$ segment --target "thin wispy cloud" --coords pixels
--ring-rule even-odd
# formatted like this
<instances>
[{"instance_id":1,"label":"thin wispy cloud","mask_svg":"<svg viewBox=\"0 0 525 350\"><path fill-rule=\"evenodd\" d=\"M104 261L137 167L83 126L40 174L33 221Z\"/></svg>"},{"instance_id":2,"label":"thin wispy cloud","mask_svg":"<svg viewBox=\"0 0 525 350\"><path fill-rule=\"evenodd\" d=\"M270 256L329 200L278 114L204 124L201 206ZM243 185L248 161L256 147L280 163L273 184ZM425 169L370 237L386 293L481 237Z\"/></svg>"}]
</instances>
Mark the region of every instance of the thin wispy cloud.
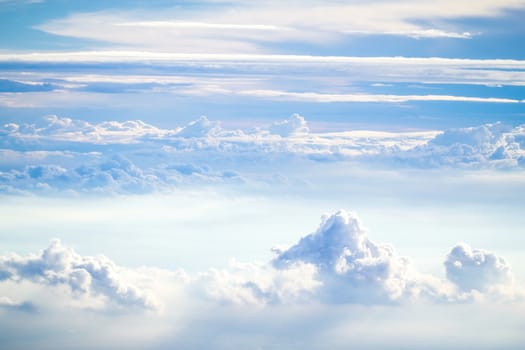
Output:
<instances>
[{"instance_id":1,"label":"thin wispy cloud","mask_svg":"<svg viewBox=\"0 0 525 350\"><path fill-rule=\"evenodd\" d=\"M523 8L523 2L510 0L496 3L481 2L472 7L446 0L431 4L429 2L403 1L369 3L311 2L299 4L266 3L254 5L241 2L215 7L213 11L195 11L190 8L184 8L163 13L152 11L139 15L132 12L104 12L76 14L36 26L39 30L58 35L92 39L144 48L153 47L164 51L189 52L221 52L227 49L239 52L276 51L265 47L264 42L285 43L291 41L310 43L342 42L345 36L360 35L390 35L430 39L434 38L469 39L473 34L469 28L450 24L453 20L471 17L498 17L506 10ZM204 51L202 44L207 39L216 39L210 42ZM266 32L261 37L257 32ZM141 30L148 27L148 31Z\"/></svg>"},{"instance_id":2,"label":"thin wispy cloud","mask_svg":"<svg viewBox=\"0 0 525 350\"><path fill-rule=\"evenodd\" d=\"M515 99L497 98L487 98L459 96L435 95L381 95L359 94L327 94L311 92L293 92L269 90L254 90L252 91L244 91L238 92L242 95L255 96L259 97L301 101L326 103L335 102L370 102L393 103L399 103L413 101L439 101L462 102L497 103L520 103L520 101Z\"/></svg>"}]
</instances>

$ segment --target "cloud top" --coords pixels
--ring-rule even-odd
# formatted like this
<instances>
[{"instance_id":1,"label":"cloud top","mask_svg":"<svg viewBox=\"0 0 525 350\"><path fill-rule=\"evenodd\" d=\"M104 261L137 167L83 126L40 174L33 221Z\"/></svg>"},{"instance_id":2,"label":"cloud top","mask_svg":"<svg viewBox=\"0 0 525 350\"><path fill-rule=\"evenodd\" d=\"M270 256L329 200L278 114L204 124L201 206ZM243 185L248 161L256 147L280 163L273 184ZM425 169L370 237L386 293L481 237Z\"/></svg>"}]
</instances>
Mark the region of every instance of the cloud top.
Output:
<instances>
[{"instance_id":1,"label":"cloud top","mask_svg":"<svg viewBox=\"0 0 525 350\"><path fill-rule=\"evenodd\" d=\"M414 278L410 260L405 257L398 256L393 248L386 244L377 243L369 239L363 226L356 214L341 210L330 216L324 216L319 227L315 232L304 237L296 244L286 250L280 252L273 262L276 267L283 268L293 263L301 262L310 263L318 268L324 285L323 298L331 302L354 303L378 303L391 302L411 293Z\"/></svg>"},{"instance_id":2,"label":"cloud top","mask_svg":"<svg viewBox=\"0 0 525 350\"><path fill-rule=\"evenodd\" d=\"M304 118L298 114L293 114L289 119L282 121L276 122L271 125L269 129L270 134L275 134L280 136L285 137L297 134L308 133L309 129L306 122Z\"/></svg>"}]
</instances>

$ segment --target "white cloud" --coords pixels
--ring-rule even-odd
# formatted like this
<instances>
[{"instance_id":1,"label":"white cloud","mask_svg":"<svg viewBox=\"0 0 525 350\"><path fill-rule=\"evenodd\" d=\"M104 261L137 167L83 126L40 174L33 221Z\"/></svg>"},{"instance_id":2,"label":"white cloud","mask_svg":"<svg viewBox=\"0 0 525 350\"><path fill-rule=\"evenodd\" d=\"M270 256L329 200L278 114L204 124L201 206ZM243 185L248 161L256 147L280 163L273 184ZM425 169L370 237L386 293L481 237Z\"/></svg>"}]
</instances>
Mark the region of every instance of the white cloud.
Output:
<instances>
[{"instance_id":1,"label":"white cloud","mask_svg":"<svg viewBox=\"0 0 525 350\"><path fill-rule=\"evenodd\" d=\"M388 35L405 36L417 39L422 38L450 38L467 39L471 39L473 35L468 32L450 32L442 30L436 29L411 29L413 30L386 31L381 34ZM367 35L380 34L378 33L373 31L355 30L350 30L343 33L350 34Z\"/></svg>"},{"instance_id":2,"label":"white cloud","mask_svg":"<svg viewBox=\"0 0 525 350\"><path fill-rule=\"evenodd\" d=\"M345 37L354 33L378 35L400 35L415 38L446 38L465 39L471 36L467 26L449 21L469 17L498 17L504 15L506 10L524 8L523 2L516 0L508 0L495 3L484 1L469 6L449 0L443 0L433 3L409 0L367 3L331 1L325 2L310 1L299 3L266 2L254 4L235 2L212 7L200 6L197 10L183 5L176 8L159 11L142 11L140 15L132 11L107 11L91 13L75 13L63 18L55 19L39 25L37 29L57 35L108 41L117 46L124 46L142 49L154 49L170 52L260 52L266 49L264 43L270 42L279 43L295 42L318 43L338 43Z\"/></svg>"},{"instance_id":3,"label":"white cloud","mask_svg":"<svg viewBox=\"0 0 525 350\"><path fill-rule=\"evenodd\" d=\"M287 95L287 99L310 99L314 101L390 101L419 100L498 101L514 100L503 97L489 99L484 96L456 96L449 93L444 96L427 97L412 93L408 96L396 94L372 94L370 90L357 91L351 87L363 82L437 84L470 84L490 86L523 86L525 79L525 63L521 60L497 59L465 59L443 58L324 56L244 54L180 54L169 52L116 50L104 51L9 53L0 53L0 62L31 62L43 65L36 71L11 72L7 78L27 84L44 84L52 80L56 89L51 92L25 92L21 93L5 92L0 95L0 104L11 107L66 106L85 104L105 106L118 100L119 96L107 92L132 93L138 90L154 93L166 92L171 95L194 96L227 95L238 93L269 98ZM46 65L48 62L69 64L74 63L90 63L101 65L116 63L130 63L128 75L119 75L108 69L101 75L99 70L82 67L74 74L59 71ZM158 75L147 74L140 68L144 64L160 71ZM308 83L306 87L304 79L297 80L297 71L309 71ZM163 74L166 65L171 67L177 76ZM129 96L123 103L130 104ZM286 90L282 87L286 77Z\"/></svg>"},{"instance_id":4,"label":"white cloud","mask_svg":"<svg viewBox=\"0 0 525 350\"><path fill-rule=\"evenodd\" d=\"M395 95L373 94L331 94L312 92L294 92L274 90L245 90L238 93L242 95L260 97L272 99L299 101L328 103L337 102L370 102L393 103L400 103L412 101L439 101L462 102L504 103L520 103L521 100L505 98L489 98L442 95Z\"/></svg>"},{"instance_id":5,"label":"white cloud","mask_svg":"<svg viewBox=\"0 0 525 350\"><path fill-rule=\"evenodd\" d=\"M494 300L514 300L523 293L516 284L509 264L502 258L484 250L472 249L467 244L460 244L451 249L445 262L448 281L431 275L419 273L409 258L398 255L392 246L370 240L360 220L355 214L341 210L331 215L324 215L318 229L313 233L305 236L289 248L274 249L277 256L268 263L241 263L233 260L227 269L212 269L189 278L183 271L168 271L143 268L131 270L117 265L105 256L83 256L56 240L48 247L36 255L21 256L14 254L0 256L0 283L16 283L20 285L27 281L48 287L67 286L70 298L98 298L103 308L131 308L135 307L154 309L166 303L166 291L184 287L188 296L224 304L246 305L305 304L383 304L400 303L421 299L431 303L476 301L486 296ZM0 301L2 307L30 311L39 306L30 302L14 302L10 297L2 297ZM78 305L97 305L84 300Z\"/></svg>"},{"instance_id":6,"label":"white cloud","mask_svg":"<svg viewBox=\"0 0 525 350\"><path fill-rule=\"evenodd\" d=\"M525 130L524 126L508 127L501 123L495 123L473 127L452 129L446 130L427 143L408 150L393 154L393 159L408 165L430 167L450 166L469 167L493 167L508 168L523 167L525 163Z\"/></svg>"},{"instance_id":7,"label":"white cloud","mask_svg":"<svg viewBox=\"0 0 525 350\"><path fill-rule=\"evenodd\" d=\"M238 54L210 53L206 54L192 53L182 53L147 51L119 50L92 50L90 51L41 52L24 53L18 52L0 53L0 61L41 62L54 62L58 63L75 62L133 62L137 63L146 61L163 62L192 62L202 62L206 64L214 62L231 62L258 63L273 62L292 63L296 62L300 64L313 63L323 64L332 63L349 64L354 63L363 66L375 65L379 67L392 64L413 68L419 66L432 66L436 67L443 66L458 67L481 68L520 69L525 67L525 61L517 59L484 59L462 58L425 57L381 56L373 57L351 56L301 55L266 54Z\"/></svg>"},{"instance_id":8,"label":"white cloud","mask_svg":"<svg viewBox=\"0 0 525 350\"><path fill-rule=\"evenodd\" d=\"M515 297L519 291L516 284L510 284L512 273L506 260L487 251L471 249L464 245L453 247L445 264L452 264L454 271L446 271L450 280L418 273L408 258L399 256L391 246L369 239L358 216L345 211L324 216L317 231L305 236L290 248L276 249L277 258L266 263L241 263L234 261L226 269L214 269L188 276L183 271L171 271L145 267L133 269L118 266L107 258L83 256L55 241L40 253L24 256L13 254L0 256L0 296L0 323L5 333L3 344L15 348L21 341L18 335L22 330L27 337L25 345L54 338L53 348L70 348L79 342L88 347L100 348L108 345L133 349L200 348L206 347L228 349L253 345L270 346L277 349L298 346L315 349L328 346L343 350L351 340L370 346L414 345L414 331L418 332L416 344L429 344L429 339L441 345L443 333L464 337L463 327L473 332L465 342L480 341L478 327L472 331L472 321L491 328L490 337L482 339L499 348L510 333L512 337L508 344L522 343L521 326L523 319L523 299ZM147 312L151 304L164 306L157 312ZM503 287L516 290L514 294L500 292ZM463 316L474 318L467 327ZM18 298L30 300L19 303Z\"/></svg>"},{"instance_id":9,"label":"white cloud","mask_svg":"<svg viewBox=\"0 0 525 350\"><path fill-rule=\"evenodd\" d=\"M262 306L270 304L281 304L305 302L311 299L315 290L322 284L317 279L317 270L314 265L301 263L294 264L286 269L276 269L267 264L247 263L241 263L233 260L227 270L212 269L205 273L200 275L194 283L192 290L206 298L221 303L240 305L254 305Z\"/></svg>"},{"instance_id":10,"label":"white cloud","mask_svg":"<svg viewBox=\"0 0 525 350\"><path fill-rule=\"evenodd\" d=\"M408 297L416 297L420 294L432 293L431 297L445 297L447 292L447 286L440 286L438 281L432 281L432 277L424 277L417 274L408 258L397 255L393 247L373 242L367 237L366 232L358 217L354 214L342 210L332 215L323 217L322 222L317 231L304 237L296 244L288 249L281 251L272 263L279 268L285 268L289 265L300 262L305 263L311 263L319 269L319 278L323 283L323 288L320 293L322 299L330 303L353 303L364 304L389 303L401 300Z\"/></svg>"},{"instance_id":11,"label":"white cloud","mask_svg":"<svg viewBox=\"0 0 525 350\"><path fill-rule=\"evenodd\" d=\"M163 129L138 121L89 123L84 121L52 116L37 124L6 124L0 128L0 156L0 191L7 193L27 192L48 193L59 191L110 193L139 193L168 190L183 183L243 183L253 181L274 181L276 168L266 168L277 160L286 165L277 170L284 175L294 170L286 166L296 161L303 162L315 161L320 163L353 161L365 166L379 166L383 169L428 168L489 169L522 169L525 165L525 130L523 126L511 127L498 123L443 131L411 132L346 131L340 132L311 132L305 117L293 115L288 119L249 130L225 129L217 122L202 117L176 129Z\"/></svg>"},{"instance_id":12,"label":"white cloud","mask_svg":"<svg viewBox=\"0 0 525 350\"><path fill-rule=\"evenodd\" d=\"M139 120L122 122L112 121L108 121L97 124L92 124L82 120L74 120L70 118L62 118L52 115L43 119L43 125L27 124L4 124L0 131L0 135L21 139L25 139L28 141L42 139L50 139L54 141L64 141L98 143L128 143L133 142L143 137L159 137L175 133L171 130L162 130Z\"/></svg>"},{"instance_id":13,"label":"white cloud","mask_svg":"<svg viewBox=\"0 0 525 350\"><path fill-rule=\"evenodd\" d=\"M473 301L486 297L498 300L511 300L521 293L515 285L507 285L504 293L499 284L508 282L511 278L510 268L502 258L498 258L487 252L477 251L464 253L463 246L454 247L446 261L448 281L432 275L419 273L408 258L397 255L393 247L387 244L377 243L369 239L364 228L357 215L342 210L334 214L324 216L317 231L300 239L298 243L286 249L273 249L278 255L269 265L232 263L228 270L212 270L200 276L193 286L211 300L236 304L252 304L256 305L310 303L320 302L328 304L384 304L401 303L420 299L436 303L451 303ZM484 266L477 265L481 260Z\"/></svg>"},{"instance_id":14,"label":"white cloud","mask_svg":"<svg viewBox=\"0 0 525 350\"><path fill-rule=\"evenodd\" d=\"M303 117L297 114L293 114L289 119L282 121L276 122L271 125L269 129L270 134L275 134L280 136L285 137L297 134L306 133L310 132L308 127L307 123Z\"/></svg>"},{"instance_id":15,"label":"white cloud","mask_svg":"<svg viewBox=\"0 0 525 350\"><path fill-rule=\"evenodd\" d=\"M65 285L69 286L73 294L84 295L101 296L107 299L107 306L110 307L119 305L125 307L156 308L158 303L152 296L132 284L125 281L122 277L122 269L105 256L81 256L72 249L62 245L58 240L54 240L49 246L37 255L21 256L14 254L0 257L0 281L10 280L20 282L27 280L40 284L51 285Z\"/></svg>"},{"instance_id":16,"label":"white cloud","mask_svg":"<svg viewBox=\"0 0 525 350\"><path fill-rule=\"evenodd\" d=\"M37 309L36 308L31 302L21 302L15 301L10 298L4 296L0 296L0 309L2 308L11 310L15 310L29 312L33 312Z\"/></svg>"},{"instance_id":17,"label":"white cloud","mask_svg":"<svg viewBox=\"0 0 525 350\"><path fill-rule=\"evenodd\" d=\"M272 31L279 30L283 30L287 29L287 28L270 25L246 24L238 24L216 23L194 22L189 22L179 21L175 22L163 21L140 21L138 22L131 22L115 23L119 26L157 28L155 27L164 28L191 28L214 29L220 29L251 30Z\"/></svg>"},{"instance_id":18,"label":"white cloud","mask_svg":"<svg viewBox=\"0 0 525 350\"><path fill-rule=\"evenodd\" d=\"M206 116L201 116L200 118L187 124L187 125L181 128L176 134L177 137L188 138L197 138L204 137L213 136L219 133L221 129L218 122L210 122Z\"/></svg>"},{"instance_id":19,"label":"white cloud","mask_svg":"<svg viewBox=\"0 0 525 350\"><path fill-rule=\"evenodd\" d=\"M482 292L486 292L501 287L508 287L512 288L514 281L514 277L511 271L511 267L505 259L496 255L492 252L480 249L473 249L467 244L461 243L452 248L446 259L445 263L447 278L460 288L463 291L469 292L475 290Z\"/></svg>"},{"instance_id":20,"label":"white cloud","mask_svg":"<svg viewBox=\"0 0 525 350\"><path fill-rule=\"evenodd\" d=\"M38 164L41 162L30 162L38 165L27 165L19 170L15 169L5 172L0 171L0 191L8 193L26 192L31 193L78 192L106 194L119 193L142 193L158 190L167 185L161 176L150 169L141 169L128 159L117 153L106 159L101 159L98 155L90 158L87 164L82 164L82 160L73 161L73 165L60 165L55 163L45 164ZM67 157L60 159L67 161Z\"/></svg>"}]
</instances>

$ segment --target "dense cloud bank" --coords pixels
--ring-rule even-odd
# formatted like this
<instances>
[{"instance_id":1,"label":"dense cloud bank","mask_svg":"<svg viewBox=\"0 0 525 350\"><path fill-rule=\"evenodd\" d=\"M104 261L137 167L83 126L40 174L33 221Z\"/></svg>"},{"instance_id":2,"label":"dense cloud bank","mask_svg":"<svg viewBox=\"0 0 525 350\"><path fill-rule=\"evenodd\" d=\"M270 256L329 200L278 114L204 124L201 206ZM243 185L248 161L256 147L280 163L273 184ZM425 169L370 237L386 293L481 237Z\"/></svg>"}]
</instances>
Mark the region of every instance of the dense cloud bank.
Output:
<instances>
[{"instance_id":1,"label":"dense cloud bank","mask_svg":"<svg viewBox=\"0 0 525 350\"><path fill-rule=\"evenodd\" d=\"M419 299L434 303L449 303L466 302L487 299L511 301L522 297L523 293L517 286L509 264L502 258L489 251L474 249L463 243L452 248L445 261L446 278L420 273L408 257L398 255L392 246L370 240L363 225L355 214L342 210L330 215L323 216L320 226L316 231L303 237L295 244L285 249L274 248L277 257L265 264L232 262L228 269L214 269L186 278L179 277L166 279L168 285L157 289L168 289L176 285L186 290L187 298L207 300L215 303L245 305L306 304L312 303L373 305L398 304ZM0 257L0 284L10 282L20 283L29 282L50 287L67 286L71 298L91 297L100 299L105 308L126 307L153 309L167 302L151 288L152 281L149 270L132 270L118 266L105 256L82 256L70 248L64 246L58 241L54 241L37 255L21 256L13 254ZM1 301L1 307L23 308L33 304L33 300L15 302L5 295ZM157 272L157 276L168 276L172 271ZM132 280L149 280L149 286ZM129 280L129 275L135 275L134 279Z\"/></svg>"},{"instance_id":2,"label":"dense cloud bank","mask_svg":"<svg viewBox=\"0 0 525 350\"><path fill-rule=\"evenodd\" d=\"M258 181L271 181L277 168L287 177L287 165L297 161L319 167L326 162L356 162L361 167L381 167L385 169L422 168L491 169L522 169L525 165L525 126L509 127L500 123L436 132L389 133L383 132L349 131L334 133L313 133L304 117L294 114L289 119L251 130L228 130L204 117L174 129L163 129L138 121L90 123L83 121L51 116L36 124L5 124L0 129L0 191L7 193L34 193L64 191L99 193L139 193L164 190L186 183L202 183Z\"/></svg>"}]
</instances>

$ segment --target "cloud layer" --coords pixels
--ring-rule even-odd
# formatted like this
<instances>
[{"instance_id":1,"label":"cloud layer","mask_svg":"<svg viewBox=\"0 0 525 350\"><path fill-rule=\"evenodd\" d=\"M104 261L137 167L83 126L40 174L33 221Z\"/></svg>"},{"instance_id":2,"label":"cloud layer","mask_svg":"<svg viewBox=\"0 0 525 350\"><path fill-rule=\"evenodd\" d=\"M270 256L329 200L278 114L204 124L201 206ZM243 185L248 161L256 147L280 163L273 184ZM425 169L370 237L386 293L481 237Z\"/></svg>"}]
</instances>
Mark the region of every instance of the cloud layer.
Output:
<instances>
[{"instance_id":1,"label":"cloud layer","mask_svg":"<svg viewBox=\"0 0 525 350\"><path fill-rule=\"evenodd\" d=\"M168 190L174 186L195 183L239 183L272 181L277 170L287 177L287 163L302 162L314 169L327 162L355 162L366 168L379 167L384 169L437 168L464 169L522 169L525 165L525 126L512 127L497 123L465 128L423 132L385 132L351 131L321 133L311 131L305 117L295 114L288 119L248 130L225 129L219 123L203 117L175 129L164 129L139 121L89 123L85 121L50 116L35 124L5 124L0 129L0 188L7 193L39 193L62 191L101 193L139 193ZM275 168L276 160L285 167Z\"/></svg>"},{"instance_id":2,"label":"cloud layer","mask_svg":"<svg viewBox=\"0 0 525 350\"><path fill-rule=\"evenodd\" d=\"M305 236L289 248L275 248L276 258L266 263L242 263L233 261L228 269L213 269L188 277L182 272L175 278L175 272L159 271L152 274L148 269L131 270L118 266L105 256L82 256L55 240L37 255L21 256L13 254L0 257L0 283L14 282L20 284L29 282L51 288L65 285L70 293L70 298L91 297L100 300L99 308L131 310L136 309L153 309L174 301L154 290L170 290L178 286L185 289L186 298L205 300L218 304L252 305L337 304L375 305L392 304L401 304L408 301L421 300L432 303L451 303L473 301L484 299L512 301L524 296L516 282L509 264L502 258L489 251L474 249L463 243L452 248L445 261L446 279L426 274L419 273L409 258L398 255L392 246L370 240L361 222L355 214L341 210L333 214L323 216L319 228L314 232ZM4 296L1 300L3 307L24 309L33 304L32 300L19 304ZM128 276L134 276L135 281L142 281L140 287ZM163 285L151 278L161 278Z\"/></svg>"},{"instance_id":3,"label":"cloud layer","mask_svg":"<svg viewBox=\"0 0 525 350\"><path fill-rule=\"evenodd\" d=\"M267 43L282 44L297 42L311 44L328 43L341 43L345 38L364 35L385 36L399 36L413 38L469 39L478 34L469 32L470 23L457 22L460 18L482 17L489 18L502 17L508 9L523 9L523 4L516 0L508 0L495 3L484 2L471 6L465 6L449 0L441 0L433 5L410 0L400 0L386 3L344 3L336 1L320 2L316 1L283 3L275 2L266 2L262 4L248 4L242 1L225 4L215 4L210 8L203 6L196 10L183 4L174 9L165 9L161 12L143 11L141 17L131 11L106 11L89 13L76 13L38 25L37 29L56 35L107 42L120 47L125 46L140 49L154 49L167 52L258 52L268 50ZM283 15L294 12L294 16Z\"/></svg>"}]
</instances>

